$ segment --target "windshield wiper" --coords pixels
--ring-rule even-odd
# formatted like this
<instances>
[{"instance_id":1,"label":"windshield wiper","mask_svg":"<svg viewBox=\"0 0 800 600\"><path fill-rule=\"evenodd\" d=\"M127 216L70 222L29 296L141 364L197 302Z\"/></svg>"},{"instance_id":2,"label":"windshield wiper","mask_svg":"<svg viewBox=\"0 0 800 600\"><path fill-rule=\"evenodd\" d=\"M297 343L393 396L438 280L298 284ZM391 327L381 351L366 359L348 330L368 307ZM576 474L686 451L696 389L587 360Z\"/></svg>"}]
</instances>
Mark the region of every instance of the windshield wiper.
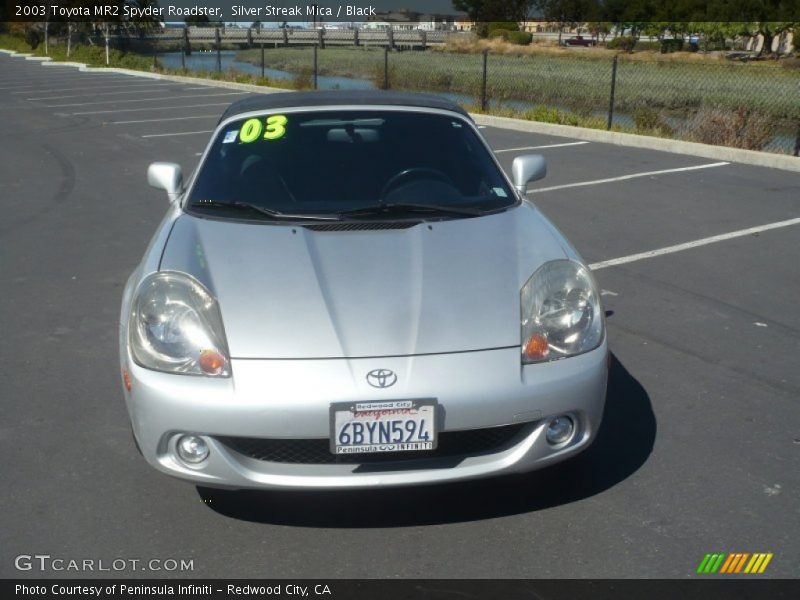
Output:
<instances>
[{"instance_id":1,"label":"windshield wiper","mask_svg":"<svg viewBox=\"0 0 800 600\"><path fill-rule=\"evenodd\" d=\"M438 215L477 216L485 214L484 210L470 207L450 206L407 203L393 203L389 204L380 204L373 206L345 211L337 213L339 216L349 218L367 216L377 216L401 213L426 213Z\"/></svg>"},{"instance_id":2,"label":"windshield wiper","mask_svg":"<svg viewBox=\"0 0 800 600\"><path fill-rule=\"evenodd\" d=\"M210 199L202 199L192 203L191 206L200 207L216 207L231 208L249 210L269 217L276 220L284 220L293 221L302 220L325 221L335 221L340 220L340 216L336 214L301 214L287 213L246 202L240 201L221 201Z\"/></svg>"}]
</instances>

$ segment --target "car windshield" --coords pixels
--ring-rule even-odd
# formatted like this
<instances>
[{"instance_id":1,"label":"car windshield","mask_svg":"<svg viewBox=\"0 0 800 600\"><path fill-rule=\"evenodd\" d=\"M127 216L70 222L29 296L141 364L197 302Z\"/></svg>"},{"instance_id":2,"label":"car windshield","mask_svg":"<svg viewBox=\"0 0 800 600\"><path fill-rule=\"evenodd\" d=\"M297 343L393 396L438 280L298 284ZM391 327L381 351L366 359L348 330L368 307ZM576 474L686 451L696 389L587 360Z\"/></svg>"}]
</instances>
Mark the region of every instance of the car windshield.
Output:
<instances>
[{"instance_id":1,"label":"car windshield","mask_svg":"<svg viewBox=\"0 0 800 600\"><path fill-rule=\"evenodd\" d=\"M471 126L458 117L417 111L340 109L330 111L270 113L231 122L219 132L197 176L186 207L189 211L225 218L271 219L282 218L365 218L398 219L414 217L462 218L501 209L516 204L516 199L485 146Z\"/></svg>"}]
</instances>

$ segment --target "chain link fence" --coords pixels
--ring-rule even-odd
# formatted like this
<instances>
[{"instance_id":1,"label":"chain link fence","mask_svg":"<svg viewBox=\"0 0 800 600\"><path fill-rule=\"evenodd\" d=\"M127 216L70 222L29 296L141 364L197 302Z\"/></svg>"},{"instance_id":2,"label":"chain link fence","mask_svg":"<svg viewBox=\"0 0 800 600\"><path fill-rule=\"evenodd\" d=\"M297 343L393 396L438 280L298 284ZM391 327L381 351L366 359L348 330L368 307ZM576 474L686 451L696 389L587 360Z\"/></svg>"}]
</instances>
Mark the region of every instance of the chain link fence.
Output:
<instances>
[{"instance_id":1,"label":"chain link fence","mask_svg":"<svg viewBox=\"0 0 800 600\"><path fill-rule=\"evenodd\" d=\"M187 36L110 40L114 47L153 56L154 68L204 73L209 76L296 89L387 89L439 93L475 111L534 120L675 138L697 142L796 155L800 155L800 64L797 58L772 61L699 60L697 55L684 57L633 54L593 55L592 49L569 52L453 52L441 47L402 46L402 39L393 39L394 49L362 35L357 47L351 38L339 45L331 31L323 37L314 31L270 32L271 37L252 35L237 46L216 39Z\"/></svg>"}]
</instances>

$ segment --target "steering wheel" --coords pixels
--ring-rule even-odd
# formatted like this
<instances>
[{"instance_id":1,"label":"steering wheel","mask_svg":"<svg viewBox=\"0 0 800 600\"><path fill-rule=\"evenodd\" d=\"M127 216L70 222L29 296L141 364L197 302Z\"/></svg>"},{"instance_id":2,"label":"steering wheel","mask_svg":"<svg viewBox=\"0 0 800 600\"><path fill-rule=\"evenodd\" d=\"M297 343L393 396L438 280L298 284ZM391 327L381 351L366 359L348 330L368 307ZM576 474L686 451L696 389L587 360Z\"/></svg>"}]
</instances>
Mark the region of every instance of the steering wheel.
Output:
<instances>
[{"instance_id":1,"label":"steering wheel","mask_svg":"<svg viewBox=\"0 0 800 600\"><path fill-rule=\"evenodd\" d=\"M382 199L395 187L409 179L419 177L442 181L454 187L456 187L452 180L444 173L436 169L424 167L412 167L403 170L391 177L381 190L379 198Z\"/></svg>"}]
</instances>

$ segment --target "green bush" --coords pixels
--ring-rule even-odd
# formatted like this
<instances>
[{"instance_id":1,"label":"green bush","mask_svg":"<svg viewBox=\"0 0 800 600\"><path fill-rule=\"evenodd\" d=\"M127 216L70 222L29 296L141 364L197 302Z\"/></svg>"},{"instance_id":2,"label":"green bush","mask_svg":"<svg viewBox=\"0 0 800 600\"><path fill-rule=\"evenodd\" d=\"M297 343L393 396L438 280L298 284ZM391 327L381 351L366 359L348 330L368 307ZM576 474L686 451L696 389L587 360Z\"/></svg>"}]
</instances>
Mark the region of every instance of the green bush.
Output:
<instances>
[{"instance_id":1,"label":"green bush","mask_svg":"<svg viewBox=\"0 0 800 600\"><path fill-rule=\"evenodd\" d=\"M641 106L634 109L632 116L634 120L636 128L642 130L648 130L653 129L659 124L659 115L657 111L651 107L647 106Z\"/></svg>"},{"instance_id":2,"label":"green bush","mask_svg":"<svg viewBox=\"0 0 800 600\"><path fill-rule=\"evenodd\" d=\"M292 84L295 90L308 90L313 88L313 69L310 67L302 67L296 74Z\"/></svg>"},{"instance_id":3,"label":"green bush","mask_svg":"<svg viewBox=\"0 0 800 600\"><path fill-rule=\"evenodd\" d=\"M491 37L494 30L515 31L519 29L518 23L514 22L478 22L475 29L478 36L482 38Z\"/></svg>"},{"instance_id":4,"label":"green bush","mask_svg":"<svg viewBox=\"0 0 800 600\"><path fill-rule=\"evenodd\" d=\"M504 40L508 40L511 32L509 30L503 29L498 28L490 31L488 35L491 38L501 38Z\"/></svg>"},{"instance_id":5,"label":"green bush","mask_svg":"<svg viewBox=\"0 0 800 600\"><path fill-rule=\"evenodd\" d=\"M612 39L606 43L606 47L609 49L619 50L630 53L632 52L637 43L637 39L632 36L620 36Z\"/></svg>"},{"instance_id":6,"label":"green bush","mask_svg":"<svg viewBox=\"0 0 800 600\"><path fill-rule=\"evenodd\" d=\"M507 37L507 41L519 45L527 45L531 44L532 40L532 34L527 32L517 31L509 31Z\"/></svg>"},{"instance_id":7,"label":"green bush","mask_svg":"<svg viewBox=\"0 0 800 600\"><path fill-rule=\"evenodd\" d=\"M775 127L774 121L768 116L743 108L732 111L716 108L702 108L690 119L683 123L678 133L684 139L702 143L754 150L763 150L773 136Z\"/></svg>"},{"instance_id":8,"label":"green bush","mask_svg":"<svg viewBox=\"0 0 800 600\"><path fill-rule=\"evenodd\" d=\"M25 42L29 45L33 51L39 46L41 39L39 32L31 28L27 28L25 32Z\"/></svg>"},{"instance_id":9,"label":"green bush","mask_svg":"<svg viewBox=\"0 0 800 600\"><path fill-rule=\"evenodd\" d=\"M727 42L725 36L719 33L716 33L704 36L700 39L700 45L704 51L721 51L727 50Z\"/></svg>"},{"instance_id":10,"label":"green bush","mask_svg":"<svg viewBox=\"0 0 800 600\"><path fill-rule=\"evenodd\" d=\"M669 53L678 52L683 50L684 42L682 39L665 39L661 41L660 51L662 54Z\"/></svg>"},{"instance_id":11,"label":"green bush","mask_svg":"<svg viewBox=\"0 0 800 600\"><path fill-rule=\"evenodd\" d=\"M637 41L636 48L637 50L642 51L640 50L659 51L661 48L661 43L656 41L655 42L645 41Z\"/></svg>"}]
</instances>

